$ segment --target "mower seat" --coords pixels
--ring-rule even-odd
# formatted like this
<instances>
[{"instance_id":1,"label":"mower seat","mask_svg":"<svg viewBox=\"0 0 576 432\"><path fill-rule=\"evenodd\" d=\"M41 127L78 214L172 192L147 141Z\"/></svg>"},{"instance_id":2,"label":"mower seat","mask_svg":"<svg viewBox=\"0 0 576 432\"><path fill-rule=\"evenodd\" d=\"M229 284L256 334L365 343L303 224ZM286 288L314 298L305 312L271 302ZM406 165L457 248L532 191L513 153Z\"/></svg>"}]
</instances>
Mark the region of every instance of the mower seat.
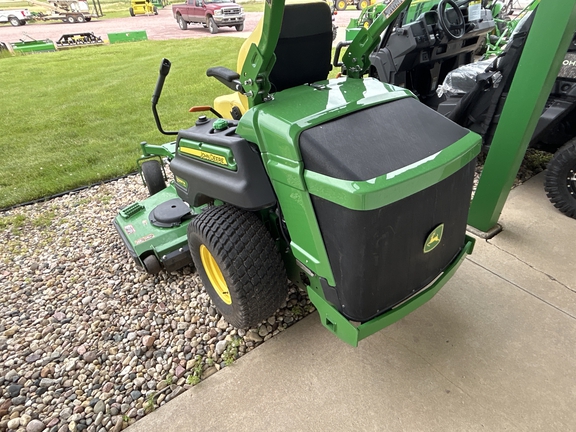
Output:
<instances>
[{"instance_id":1,"label":"mower seat","mask_svg":"<svg viewBox=\"0 0 576 432\"><path fill-rule=\"evenodd\" d=\"M269 77L272 86L271 93L279 92L285 89L326 79L331 69L332 23L332 18L329 5L324 1L286 3L285 7L281 30L275 52L276 60ZM249 108L247 98L239 92L217 97L214 102L214 108L225 117L230 116L237 120ZM258 45L262 32L262 19L256 28L243 44L239 52L237 63L237 70L241 71L250 47L253 43Z\"/></svg>"}]
</instances>

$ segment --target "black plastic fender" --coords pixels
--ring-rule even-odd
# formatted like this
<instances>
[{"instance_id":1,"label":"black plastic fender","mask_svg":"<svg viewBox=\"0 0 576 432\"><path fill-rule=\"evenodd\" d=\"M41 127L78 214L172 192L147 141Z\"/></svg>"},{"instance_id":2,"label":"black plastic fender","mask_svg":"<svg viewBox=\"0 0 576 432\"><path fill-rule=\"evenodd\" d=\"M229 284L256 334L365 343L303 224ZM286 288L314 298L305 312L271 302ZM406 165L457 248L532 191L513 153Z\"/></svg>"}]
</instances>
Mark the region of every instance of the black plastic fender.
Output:
<instances>
[{"instance_id":1,"label":"black plastic fender","mask_svg":"<svg viewBox=\"0 0 576 432\"><path fill-rule=\"evenodd\" d=\"M223 120L198 120L195 127L179 131L177 141L176 154L169 167L176 177L175 185L178 195L192 206L199 206L215 199L228 203L240 208L252 211L270 207L276 204L276 197L263 163L258 147L236 134L237 121L228 120L228 126L223 130L216 130L213 126L214 122ZM235 164L235 169L215 164L198 156L185 153L181 147L182 140L198 144L201 148L207 144L231 150Z\"/></svg>"}]
</instances>

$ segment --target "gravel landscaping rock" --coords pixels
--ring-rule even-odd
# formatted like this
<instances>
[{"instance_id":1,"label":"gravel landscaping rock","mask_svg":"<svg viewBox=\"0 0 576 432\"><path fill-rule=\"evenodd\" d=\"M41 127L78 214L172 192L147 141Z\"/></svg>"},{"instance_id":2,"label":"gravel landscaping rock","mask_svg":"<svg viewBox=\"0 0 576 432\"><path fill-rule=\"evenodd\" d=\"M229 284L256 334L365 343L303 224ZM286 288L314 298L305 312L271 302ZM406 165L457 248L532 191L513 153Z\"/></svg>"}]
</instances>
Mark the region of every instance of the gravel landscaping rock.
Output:
<instances>
[{"instance_id":1,"label":"gravel landscaping rock","mask_svg":"<svg viewBox=\"0 0 576 432\"><path fill-rule=\"evenodd\" d=\"M188 266L177 272L149 276L136 268L111 223L119 209L146 196L139 176L135 175L45 202L13 209L0 214L0 234L3 240L0 249L0 430L37 431L98 431L121 430L176 397L192 385L221 369L294 323L313 310L305 294L293 286L283 307L270 319L247 331L235 329L224 320L213 306L196 272Z\"/></svg>"}]
</instances>

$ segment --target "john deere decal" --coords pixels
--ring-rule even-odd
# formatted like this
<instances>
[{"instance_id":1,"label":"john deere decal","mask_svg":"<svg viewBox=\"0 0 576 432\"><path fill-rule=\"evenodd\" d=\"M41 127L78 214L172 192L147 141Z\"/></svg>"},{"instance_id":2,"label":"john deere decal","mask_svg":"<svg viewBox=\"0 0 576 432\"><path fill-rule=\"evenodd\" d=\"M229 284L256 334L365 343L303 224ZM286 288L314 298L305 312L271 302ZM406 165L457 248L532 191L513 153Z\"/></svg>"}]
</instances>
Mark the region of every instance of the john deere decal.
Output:
<instances>
[{"instance_id":1,"label":"john deere decal","mask_svg":"<svg viewBox=\"0 0 576 432\"><path fill-rule=\"evenodd\" d=\"M440 224L435 228L433 230L428 236L424 244L423 251L425 253L431 252L434 249L440 244L442 237L444 228L444 224Z\"/></svg>"}]
</instances>

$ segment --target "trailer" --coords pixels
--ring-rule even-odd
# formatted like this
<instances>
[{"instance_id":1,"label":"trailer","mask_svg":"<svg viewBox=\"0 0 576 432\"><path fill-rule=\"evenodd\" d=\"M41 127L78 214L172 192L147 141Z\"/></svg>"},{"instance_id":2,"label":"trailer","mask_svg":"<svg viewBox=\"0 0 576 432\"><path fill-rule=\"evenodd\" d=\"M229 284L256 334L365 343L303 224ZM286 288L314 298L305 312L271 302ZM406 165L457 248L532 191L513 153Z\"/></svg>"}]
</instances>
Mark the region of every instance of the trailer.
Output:
<instances>
[{"instance_id":1,"label":"trailer","mask_svg":"<svg viewBox=\"0 0 576 432\"><path fill-rule=\"evenodd\" d=\"M50 10L50 13L36 12L33 14L35 19L44 21L57 20L67 23L78 23L89 22L93 17L97 17L98 15L92 12L87 0L54 0L49 2L45 2L37 0L26 0L32 4Z\"/></svg>"}]
</instances>

